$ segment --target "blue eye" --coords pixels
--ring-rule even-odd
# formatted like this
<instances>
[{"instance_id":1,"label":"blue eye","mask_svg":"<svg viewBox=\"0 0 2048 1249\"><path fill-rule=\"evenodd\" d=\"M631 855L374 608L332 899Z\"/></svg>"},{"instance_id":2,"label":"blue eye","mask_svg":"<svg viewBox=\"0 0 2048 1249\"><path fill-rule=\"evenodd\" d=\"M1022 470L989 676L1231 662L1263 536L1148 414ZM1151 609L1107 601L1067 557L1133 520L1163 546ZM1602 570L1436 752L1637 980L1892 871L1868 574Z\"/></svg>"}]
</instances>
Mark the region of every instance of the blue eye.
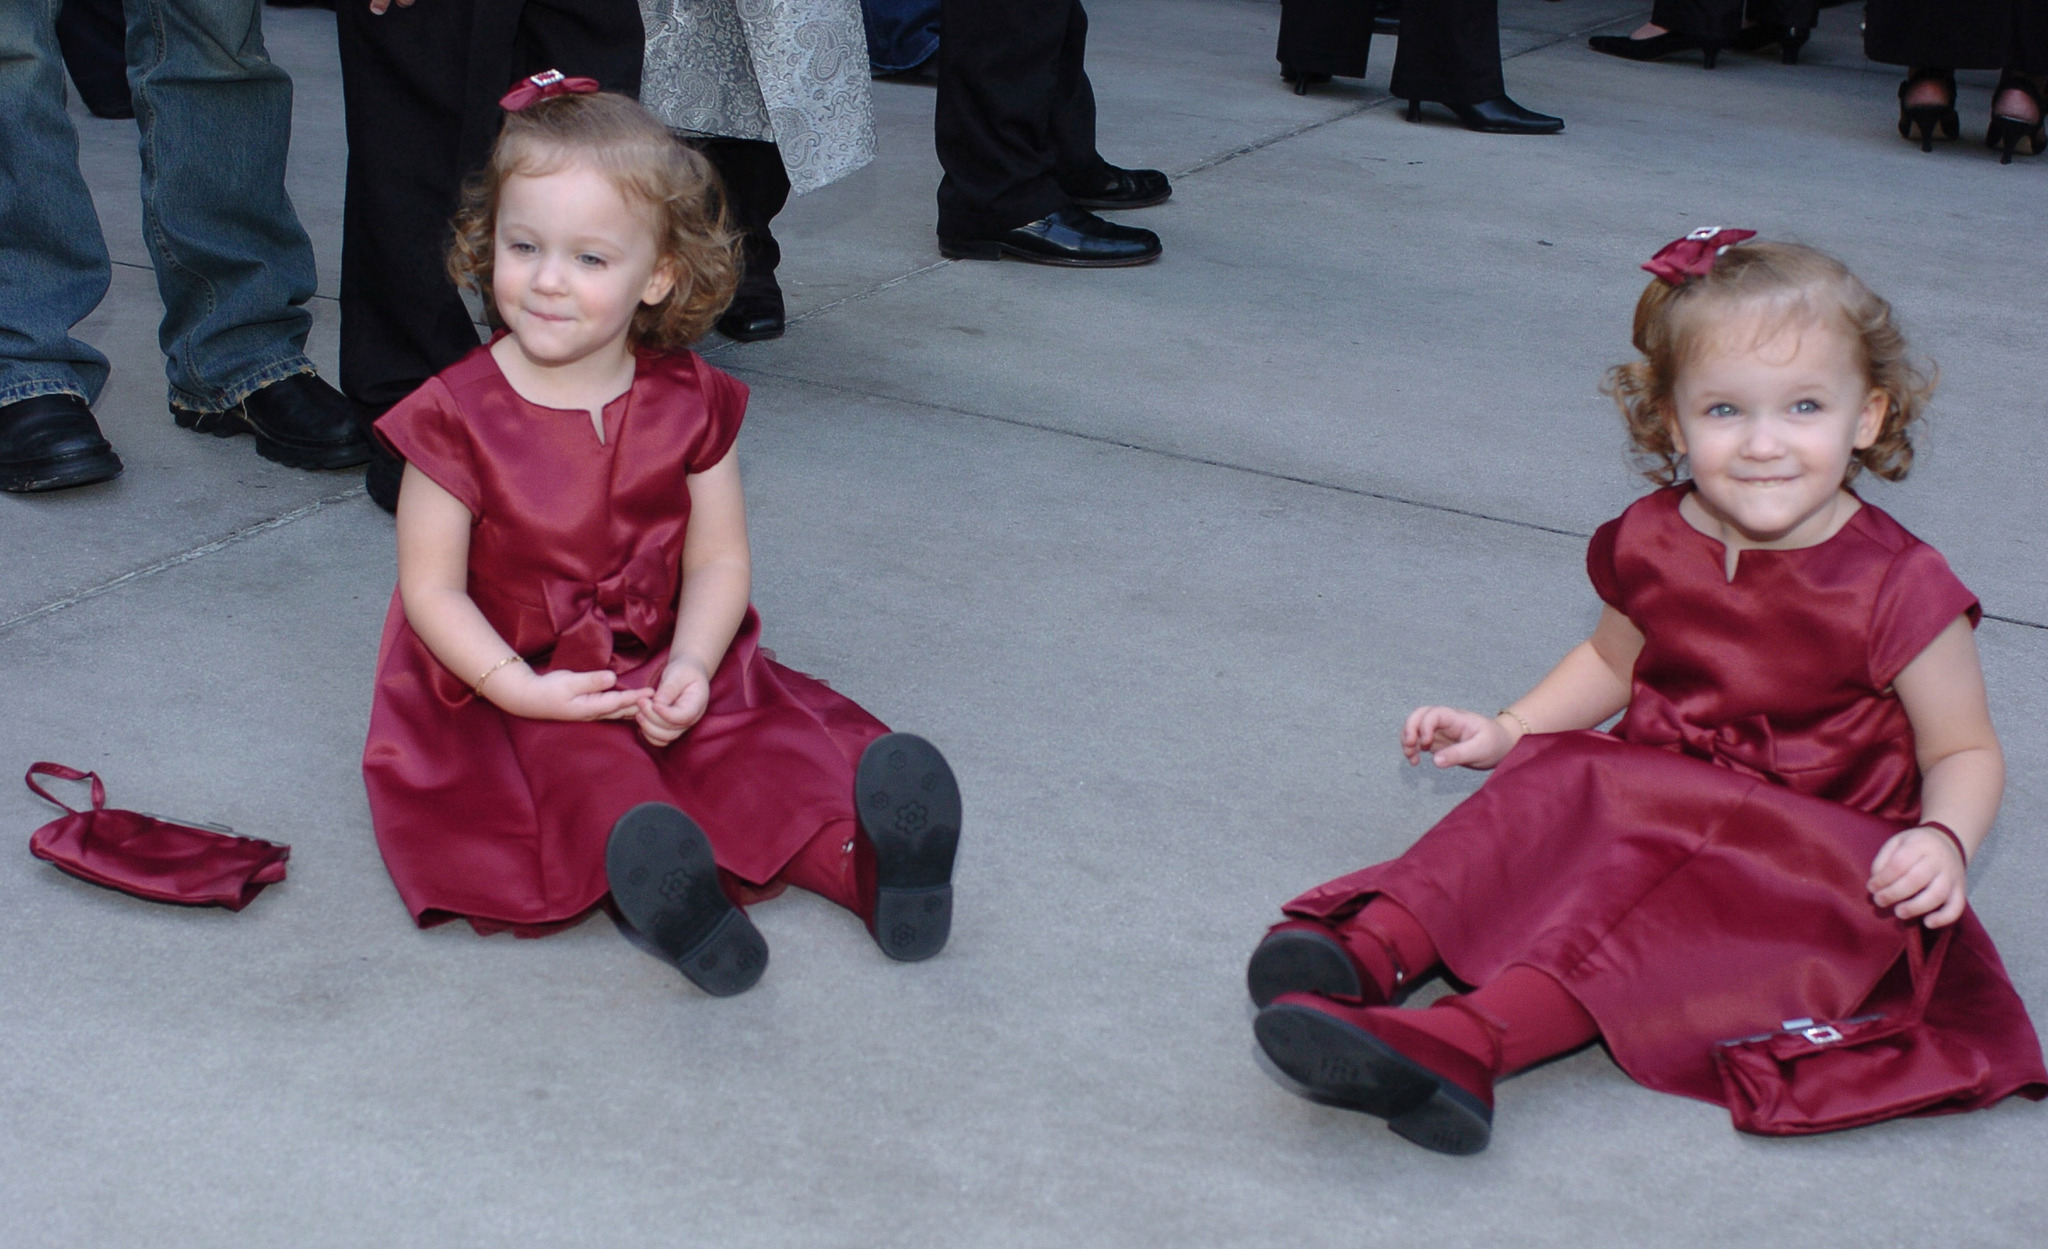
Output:
<instances>
[{"instance_id":1,"label":"blue eye","mask_svg":"<svg viewBox=\"0 0 2048 1249\"><path fill-rule=\"evenodd\" d=\"M533 243L521 241L508 244L508 250L521 254L531 254L537 250Z\"/></svg>"},{"instance_id":2,"label":"blue eye","mask_svg":"<svg viewBox=\"0 0 2048 1249\"><path fill-rule=\"evenodd\" d=\"M1822 406L1819 401L1808 399L1802 399L1792 404L1792 412L1799 414L1812 414L1821 411Z\"/></svg>"},{"instance_id":3,"label":"blue eye","mask_svg":"<svg viewBox=\"0 0 2048 1249\"><path fill-rule=\"evenodd\" d=\"M1722 417L1731 417L1739 414L1734 405L1727 403L1717 403L1709 407L1705 414L1709 416Z\"/></svg>"},{"instance_id":4,"label":"blue eye","mask_svg":"<svg viewBox=\"0 0 2048 1249\"><path fill-rule=\"evenodd\" d=\"M602 257L587 253L577 256L579 263L589 267L601 267L606 263Z\"/></svg>"}]
</instances>

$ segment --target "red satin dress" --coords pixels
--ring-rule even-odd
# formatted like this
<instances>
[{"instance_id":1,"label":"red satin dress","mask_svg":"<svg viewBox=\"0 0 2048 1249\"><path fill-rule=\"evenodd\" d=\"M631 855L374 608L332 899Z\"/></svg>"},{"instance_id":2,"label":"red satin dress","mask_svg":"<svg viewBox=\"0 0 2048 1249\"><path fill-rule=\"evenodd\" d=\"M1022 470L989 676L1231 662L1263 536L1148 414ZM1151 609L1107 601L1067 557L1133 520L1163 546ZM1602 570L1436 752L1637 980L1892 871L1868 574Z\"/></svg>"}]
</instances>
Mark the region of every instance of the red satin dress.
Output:
<instances>
[{"instance_id":1,"label":"red satin dress","mask_svg":"<svg viewBox=\"0 0 2048 1249\"><path fill-rule=\"evenodd\" d=\"M683 738L665 749L647 745L631 722L547 722L510 717L470 690L476 675L449 672L414 634L394 593L383 634L363 769L378 845L404 903L421 927L465 917L479 930L538 935L579 919L608 894L603 855L612 823L639 802L670 802L697 819L729 876L772 892L791 858L827 830L852 838L854 770L863 747L887 728L823 682L778 665L758 644L760 621L751 607L713 679L707 713ZM469 594L502 637L537 669L613 670L622 689L658 683L675 624L690 500L684 479L723 460L742 425L747 388L691 353L638 355L634 385L604 410L601 442L587 412L547 409L520 398L485 347L477 349L390 410L376 428L404 457L463 503L474 518L469 556Z\"/></svg>"},{"instance_id":2,"label":"red satin dress","mask_svg":"<svg viewBox=\"0 0 2048 1249\"><path fill-rule=\"evenodd\" d=\"M1725 1104L1712 1056L1716 1042L1774 1032L1788 1019L1837 1019L1904 1008L1910 995L1902 956L1905 926L1872 904L1865 883L1882 842L1919 818L1920 782L1909 720L1891 685L1897 674L1960 614L1976 623L1980 607L1939 554L1868 503L1833 537L1808 549L1743 551L1734 580L1725 578L1724 547L1680 517L1684 484L1651 494L1599 529L1588 548L1588 571L1597 593L1644 633L1627 713L1614 729L1525 736L1485 783L1400 857L1312 889L1284 908L1297 917L1340 920L1382 892L1414 914L1456 979L1481 986L1516 964L1553 975L1589 1011L1622 1069L1647 1087ZM1969 1109L2016 1093L2048 1097L2039 1039L1975 912L1965 912L1925 1019L1983 1056L1988 1074Z\"/></svg>"}]
</instances>

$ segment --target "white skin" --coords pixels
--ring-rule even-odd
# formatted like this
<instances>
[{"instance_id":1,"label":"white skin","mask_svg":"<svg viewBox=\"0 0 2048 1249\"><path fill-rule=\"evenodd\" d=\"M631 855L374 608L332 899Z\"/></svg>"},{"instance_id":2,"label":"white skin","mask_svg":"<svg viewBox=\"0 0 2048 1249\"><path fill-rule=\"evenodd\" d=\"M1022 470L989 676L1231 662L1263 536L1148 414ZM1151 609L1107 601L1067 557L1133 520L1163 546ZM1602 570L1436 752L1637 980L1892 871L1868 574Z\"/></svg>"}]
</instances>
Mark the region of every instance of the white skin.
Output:
<instances>
[{"instance_id":1,"label":"white skin","mask_svg":"<svg viewBox=\"0 0 2048 1249\"><path fill-rule=\"evenodd\" d=\"M604 438L603 407L630 389L636 368L628 333L637 308L661 303L676 287L676 273L659 252L652 209L627 200L604 172L572 159L542 174L511 176L501 189L494 239L492 297L508 332L490 350L514 390L533 404L561 410L562 420L589 421L594 437ZM535 719L585 721L632 719L650 744L667 747L699 721L706 710L711 680L744 616L752 584L750 554L737 456L729 452L718 464L685 478L691 514L681 559L682 587L670 657L654 689L621 690L612 671L536 673L521 661L496 668L484 683L483 696L508 714ZM404 470L397 516L400 597L409 623L437 660L470 684L514 653L467 594L471 512L427 475L409 464Z\"/></svg>"},{"instance_id":2,"label":"white skin","mask_svg":"<svg viewBox=\"0 0 2048 1249\"><path fill-rule=\"evenodd\" d=\"M1825 542L1862 506L1842 485L1851 455L1876 440L1886 408L1885 396L1870 386L1850 335L1830 322L1735 311L1712 343L1677 377L1668 420L1678 450L1686 456L1696 488L1681 503L1680 514L1693 528L1725 545L1727 577L1733 581L1744 549L1799 549ZM1949 826L1973 856L1995 820L2004 787L2004 761L1989 713L1981 667L1969 622L1959 616L1907 665L1893 684L1913 729L1922 782L1923 818ZM1609 606L1589 638L1571 651L1540 683L1498 716L1444 706L1424 706L1409 714L1402 731L1402 751L1412 765L1427 751L1437 767L1493 768L1526 731L1555 732L1593 728L1626 708L1643 635L1626 616ZM1937 929L1960 919L1966 903L1966 860L1945 835L1922 824L1889 838L1874 858L1867 886L1875 904Z\"/></svg>"}]
</instances>

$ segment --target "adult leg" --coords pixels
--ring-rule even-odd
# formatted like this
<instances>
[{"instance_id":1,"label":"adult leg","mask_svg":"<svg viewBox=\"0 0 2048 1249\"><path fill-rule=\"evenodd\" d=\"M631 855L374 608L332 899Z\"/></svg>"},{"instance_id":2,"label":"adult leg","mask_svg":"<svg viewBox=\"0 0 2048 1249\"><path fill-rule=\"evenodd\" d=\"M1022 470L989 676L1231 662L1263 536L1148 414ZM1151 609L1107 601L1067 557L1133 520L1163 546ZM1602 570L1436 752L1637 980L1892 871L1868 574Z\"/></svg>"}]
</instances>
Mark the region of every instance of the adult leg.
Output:
<instances>
[{"instance_id":1,"label":"adult leg","mask_svg":"<svg viewBox=\"0 0 2048 1249\"><path fill-rule=\"evenodd\" d=\"M1041 218L1067 205L1057 183L1052 118L1061 55L1078 3L1044 3L1040 0L945 0L942 9L934 140L944 174L938 193L940 236L971 237L997 233Z\"/></svg>"},{"instance_id":2,"label":"adult leg","mask_svg":"<svg viewBox=\"0 0 2048 1249\"><path fill-rule=\"evenodd\" d=\"M1448 105L1468 128L1485 132L1527 134L1554 133L1564 128L1562 120L1523 108L1506 95L1500 61L1497 0L1412 0L1403 8L1401 32L1390 87L1393 94L1409 101L1408 120L1419 121L1421 104L1427 100Z\"/></svg>"},{"instance_id":3,"label":"adult leg","mask_svg":"<svg viewBox=\"0 0 2048 1249\"><path fill-rule=\"evenodd\" d=\"M771 222L786 204L791 186L777 146L767 141L715 137L691 140L717 171L724 186L729 223L742 235L742 275L730 308L718 319L717 328L728 336L746 342L780 337L785 327L784 297L775 276L782 253L772 233Z\"/></svg>"},{"instance_id":4,"label":"adult leg","mask_svg":"<svg viewBox=\"0 0 2048 1249\"><path fill-rule=\"evenodd\" d=\"M101 480L119 473L121 467L86 407L100 392L109 371L106 358L69 332L103 299L110 282L109 259L88 189L79 170L77 136L64 106L63 67L54 29L60 0L20 0L0 7L0 141L0 490L43 490Z\"/></svg>"},{"instance_id":5,"label":"adult leg","mask_svg":"<svg viewBox=\"0 0 2048 1249\"><path fill-rule=\"evenodd\" d=\"M314 369L303 349L311 318L303 306L316 289L312 247L284 189L293 93L289 76L266 57L259 0L128 0L130 71L140 133L144 230L166 311L159 338L167 359L172 403L205 413L227 409L268 384Z\"/></svg>"},{"instance_id":6,"label":"adult leg","mask_svg":"<svg viewBox=\"0 0 2048 1249\"><path fill-rule=\"evenodd\" d=\"M1085 209L1132 209L1159 204L1171 196L1171 184L1164 173L1150 169L1121 169L1102 158L1097 147L1095 98L1085 69L1086 15L1076 0L1058 62L1052 118L1052 132L1057 183L1070 202Z\"/></svg>"},{"instance_id":7,"label":"adult leg","mask_svg":"<svg viewBox=\"0 0 2048 1249\"><path fill-rule=\"evenodd\" d=\"M127 75L126 24L121 0L64 0L56 24L56 33L67 69L84 105L96 116L107 119L129 119L135 116Z\"/></svg>"},{"instance_id":8,"label":"adult leg","mask_svg":"<svg viewBox=\"0 0 2048 1249\"><path fill-rule=\"evenodd\" d=\"M1083 100L1080 61L1085 39L1085 19L1078 0L947 0L942 9L934 141L944 172L938 195L941 253L954 258L999 259L1005 255L1045 263L1078 267L1104 267L1146 263L1161 254L1156 234L1108 222L1077 206L1059 183L1060 150L1054 115L1064 107L1073 160L1081 160L1080 145L1092 151L1092 93ZM1085 134L1077 127L1083 110L1088 121ZM1063 64L1071 71L1061 95Z\"/></svg>"},{"instance_id":9,"label":"adult leg","mask_svg":"<svg viewBox=\"0 0 2048 1249\"><path fill-rule=\"evenodd\" d=\"M448 223L456 208L464 167L459 154L468 89L466 71L480 0L433 0L376 14L353 0L336 8L348 143L341 284L340 379L343 391L371 420L479 343L477 330L445 270Z\"/></svg>"}]
</instances>

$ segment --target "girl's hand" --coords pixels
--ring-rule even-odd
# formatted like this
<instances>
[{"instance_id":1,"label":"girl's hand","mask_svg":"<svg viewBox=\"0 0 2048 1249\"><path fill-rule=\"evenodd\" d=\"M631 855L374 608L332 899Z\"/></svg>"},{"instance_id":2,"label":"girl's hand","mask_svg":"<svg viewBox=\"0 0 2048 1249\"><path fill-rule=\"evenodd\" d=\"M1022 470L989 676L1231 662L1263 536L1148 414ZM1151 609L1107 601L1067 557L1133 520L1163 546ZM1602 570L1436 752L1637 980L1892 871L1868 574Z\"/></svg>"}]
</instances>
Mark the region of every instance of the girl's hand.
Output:
<instances>
[{"instance_id":1,"label":"girl's hand","mask_svg":"<svg viewBox=\"0 0 2048 1249\"><path fill-rule=\"evenodd\" d=\"M1402 752L1410 764L1418 764L1421 753L1428 752L1434 756L1435 767L1443 768L1459 765L1482 770L1497 766L1519 738L1495 717L1489 717L1476 712L1444 706L1424 706L1413 711L1403 725Z\"/></svg>"},{"instance_id":2,"label":"girl's hand","mask_svg":"<svg viewBox=\"0 0 2048 1249\"><path fill-rule=\"evenodd\" d=\"M669 662L653 695L639 707L636 718L641 733L650 744L660 748L670 745L701 719L708 706L710 675L700 662L686 657L678 657Z\"/></svg>"},{"instance_id":3,"label":"girl's hand","mask_svg":"<svg viewBox=\"0 0 2048 1249\"><path fill-rule=\"evenodd\" d=\"M1875 857L1868 887L1874 903L1906 921L1919 917L1928 929L1940 928L1958 920L1966 907L1967 869L1955 844L1937 829L1921 826L1905 830L1889 839Z\"/></svg>"},{"instance_id":4,"label":"girl's hand","mask_svg":"<svg viewBox=\"0 0 2048 1249\"><path fill-rule=\"evenodd\" d=\"M555 670L540 675L522 664L511 666L493 675L485 685L484 696L506 713L528 719L570 721L595 721L633 718L649 695L642 689L616 690L617 675L609 670L583 672Z\"/></svg>"}]
</instances>

